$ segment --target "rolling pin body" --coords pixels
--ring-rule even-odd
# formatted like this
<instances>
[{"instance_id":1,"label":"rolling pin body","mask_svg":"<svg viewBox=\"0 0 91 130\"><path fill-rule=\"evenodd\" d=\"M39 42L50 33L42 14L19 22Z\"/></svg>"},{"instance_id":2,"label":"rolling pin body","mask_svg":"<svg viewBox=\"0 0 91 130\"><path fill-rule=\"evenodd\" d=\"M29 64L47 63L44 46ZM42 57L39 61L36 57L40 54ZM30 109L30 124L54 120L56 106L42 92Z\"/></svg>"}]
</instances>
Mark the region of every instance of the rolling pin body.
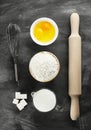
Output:
<instances>
[{"instance_id":1,"label":"rolling pin body","mask_svg":"<svg viewBox=\"0 0 91 130\"><path fill-rule=\"evenodd\" d=\"M79 116L80 115L79 104L79 95L81 95L81 38L79 34L79 15L77 13L73 13L70 18L71 26L71 34L69 38L69 95L71 98L71 102L70 115L72 120L76 120Z\"/></svg>"}]
</instances>

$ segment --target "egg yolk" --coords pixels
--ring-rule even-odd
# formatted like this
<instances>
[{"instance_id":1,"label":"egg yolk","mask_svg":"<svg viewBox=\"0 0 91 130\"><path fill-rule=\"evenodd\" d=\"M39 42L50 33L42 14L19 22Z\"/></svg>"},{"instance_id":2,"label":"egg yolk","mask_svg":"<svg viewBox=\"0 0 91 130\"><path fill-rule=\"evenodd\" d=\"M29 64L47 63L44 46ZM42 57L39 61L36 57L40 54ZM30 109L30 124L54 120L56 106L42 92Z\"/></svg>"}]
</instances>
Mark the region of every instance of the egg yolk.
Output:
<instances>
[{"instance_id":1,"label":"egg yolk","mask_svg":"<svg viewBox=\"0 0 91 130\"><path fill-rule=\"evenodd\" d=\"M54 37L56 32L55 33L55 29L53 25L49 22L45 21L40 21L42 22L37 23L34 28L34 35L38 41L39 40L41 42L47 42L51 41Z\"/></svg>"}]
</instances>

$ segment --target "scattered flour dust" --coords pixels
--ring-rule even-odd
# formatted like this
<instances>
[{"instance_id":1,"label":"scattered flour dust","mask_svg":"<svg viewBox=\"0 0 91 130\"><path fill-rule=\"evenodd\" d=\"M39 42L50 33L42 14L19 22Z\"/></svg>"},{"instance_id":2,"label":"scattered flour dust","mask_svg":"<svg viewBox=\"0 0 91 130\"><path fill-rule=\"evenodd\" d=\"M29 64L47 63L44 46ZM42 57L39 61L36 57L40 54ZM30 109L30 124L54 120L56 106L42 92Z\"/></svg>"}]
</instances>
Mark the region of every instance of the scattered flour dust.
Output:
<instances>
[{"instance_id":1,"label":"scattered flour dust","mask_svg":"<svg viewBox=\"0 0 91 130\"><path fill-rule=\"evenodd\" d=\"M29 65L29 69L32 76L37 80L41 82L47 82L53 79L57 76L58 73L60 68L60 64L59 61L55 55L51 53L46 51L41 51L43 52L40 52L34 55L31 60Z\"/></svg>"}]
</instances>

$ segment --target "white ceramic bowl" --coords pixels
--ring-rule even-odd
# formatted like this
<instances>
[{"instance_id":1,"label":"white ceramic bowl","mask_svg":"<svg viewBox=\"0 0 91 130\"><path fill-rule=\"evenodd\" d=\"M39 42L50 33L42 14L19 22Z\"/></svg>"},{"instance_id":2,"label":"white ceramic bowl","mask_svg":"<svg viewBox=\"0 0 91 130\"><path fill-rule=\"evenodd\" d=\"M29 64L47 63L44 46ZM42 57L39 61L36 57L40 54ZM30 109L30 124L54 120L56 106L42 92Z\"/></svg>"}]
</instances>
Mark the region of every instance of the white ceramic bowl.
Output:
<instances>
[{"instance_id":1,"label":"white ceramic bowl","mask_svg":"<svg viewBox=\"0 0 91 130\"><path fill-rule=\"evenodd\" d=\"M33 41L39 45L44 46L50 45L51 44L57 39L58 35L59 32L58 27L55 21L51 19L46 17L41 17L43 18L40 18L34 21L30 28L30 35ZM33 32L34 30L35 25L40 22L43 22L41 21L46 21L50 23L54 26L55 30L55 35L51 41L47 42L42 42L36 39L36 37L35 37Z\"/></svg>"},{"instance_id":2,"label":"white ceramic bowl","mask_svg":"<svg viewBox=\"0 0 91 130\"><path fill-rule=\"evenodd\" d=\"M40 82L48 82L54 79L58 74L60 70L60 63L58 59L53 53L46 51L42 51L40 52L39 52L32 57L29 63L29 71L33 78Z\"/></svg>"}]
</instances>

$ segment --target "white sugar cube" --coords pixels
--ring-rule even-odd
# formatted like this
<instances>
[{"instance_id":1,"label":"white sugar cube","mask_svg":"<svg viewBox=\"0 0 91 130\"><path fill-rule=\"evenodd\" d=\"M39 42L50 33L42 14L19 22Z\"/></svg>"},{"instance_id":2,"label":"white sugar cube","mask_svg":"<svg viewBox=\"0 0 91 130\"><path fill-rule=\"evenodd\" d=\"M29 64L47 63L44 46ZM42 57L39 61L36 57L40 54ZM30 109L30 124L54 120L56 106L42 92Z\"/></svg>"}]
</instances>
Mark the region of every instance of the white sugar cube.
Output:
<instances>
[{"instance_id":1,"label":"white sugar cube","mask_svg":"<svg viewBox=\"0 0 91 130\"><path fill-rule=\"evenodd\" d=\"M22 100L16 105L17 107L20 111L24 109L24 108L27 104L27 103L24 99Z\"/></svg>"},{"instance_id":2,"label":"white sugar cube","mask_svg":"<svg viewBox=\"0 0 91 130\"><path fill-rule=\"evenodd\" d=\"M21 99L27 99L27 94L21 94Z\"/></svg>"},{"instance_id":3,"label":"white sugar cube","mask_svg":"<svg viewBox=\"0 0 91 130\"><path fill-rule=\"evenodd\" d=\"M14 98L12 103L14 104L18 104L19 102L20 101Z\"/></svg>"},{"instance_id":4,"label":"white sugar cube","mask_svg":"<svg viewBox=\"0 0 91 130\"><path fill-rule=\"evenodd\" d=\"M20 111L24 109L24 106L20 103L19 103L16 105L17 107Z\"/></svg>"},{"instance_id":5,"label":"white sugar cube","mask_svg":"<svg viewBox=\"0 0 91 130\"><path fill-rule=\"evenodd\" d=\"M20 99L21 95L20 92L15 92L15 97L16 99Z\"/></svg>"},{"instance_id":6,"label":"white sugar cube","mask_svg":"<svg viewBox=\"0 0 91 130\"><path fill-rule=\"evenodd\" d=\"M27 103L24 99L20 101L21 104L24 108L27 104Z\"/></svg>"}]
</instances>

